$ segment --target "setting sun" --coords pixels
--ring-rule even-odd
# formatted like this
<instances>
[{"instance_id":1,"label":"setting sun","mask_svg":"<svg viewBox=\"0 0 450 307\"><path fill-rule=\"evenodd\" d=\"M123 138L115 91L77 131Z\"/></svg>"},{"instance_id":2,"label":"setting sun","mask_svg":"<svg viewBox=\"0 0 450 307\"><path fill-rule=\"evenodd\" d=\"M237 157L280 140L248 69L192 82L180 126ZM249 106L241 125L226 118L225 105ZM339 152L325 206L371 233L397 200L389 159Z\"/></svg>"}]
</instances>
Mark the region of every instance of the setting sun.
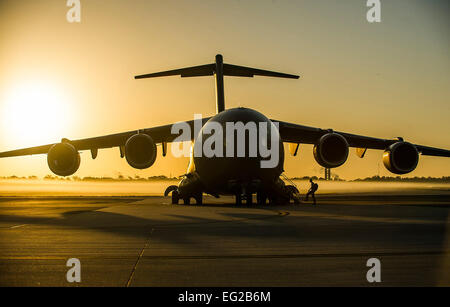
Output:
<instances>
[{"instance_id":1,"label":"setting sun","mask_svg":"<svg viewBox=\"0 0 450 307\"><path fill-rule=\"evenodd\" d=\"M44 142L49 142L61 137L61 132L66 130L70 124L71 118L70 105L67 97L65 97L62 91L49 83L35 82L33 83L23 84L12 89L5 95L2 113L3 132L14 141L15 145L26 145Z\"/></svg>"}]
</instances>

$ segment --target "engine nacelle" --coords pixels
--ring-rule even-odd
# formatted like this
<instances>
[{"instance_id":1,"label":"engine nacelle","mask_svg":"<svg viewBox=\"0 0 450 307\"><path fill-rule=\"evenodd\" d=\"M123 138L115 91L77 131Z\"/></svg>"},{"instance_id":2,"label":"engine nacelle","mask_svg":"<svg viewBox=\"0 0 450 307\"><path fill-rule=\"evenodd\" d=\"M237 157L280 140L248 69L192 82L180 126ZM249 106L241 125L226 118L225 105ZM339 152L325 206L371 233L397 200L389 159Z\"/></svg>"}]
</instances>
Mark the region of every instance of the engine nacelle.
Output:
<instances>
[{"instance_id":1,"label":"engine nacelle","mask_svg":"<svg viewBox=\"0 0 450 307\"><path fill-rule=\"evenodd\" d=\"M152 138L146 134L135 134L128 139L125 145L125 156L128 163L131 167L138 169L144 169L148 168L153 165L156 159L157 154L157 150L156 145Z\"/></svg>"},{"instance_id":2,"label":"engine nacelle","mask_svg":"<svg viewBox=\"0 0 450 307\"><path fill-rule=\"evenodd\" d=\"M78 169L80 165L80 155L73 145L69 143L59 143L52 146L48 152L47 157L48 166L53 173L60 176L69 176L75 173Z\"/></svg>"},{"instance_id":3,"label":"engine nacelle","mask_svg":"<svg viewBox=\"0 0 450 307\"><path fill-rule=\"evenodd\" d=\"M385 151L383 155L383 163L388 170L393 173L398 174L405 174L413 171L417 166L419 159L419 154L417 148L410 143L401 141L393 144L388 147Z\"/></svg>"},{"instance_id":4,"label":"engine nacelle","mask_svg":"<svg viewBox=\"0 0 450 307\"><path fill-rule=\"evenodd\" d=\"M348 157L349 151L349 145L346 139L342 135L335 133L327 133L320 138L318 142L314 147L313 151L315 160L322 166L328 168L334 168L340 166L345 163Z\"/></svg>"}]
</instances>

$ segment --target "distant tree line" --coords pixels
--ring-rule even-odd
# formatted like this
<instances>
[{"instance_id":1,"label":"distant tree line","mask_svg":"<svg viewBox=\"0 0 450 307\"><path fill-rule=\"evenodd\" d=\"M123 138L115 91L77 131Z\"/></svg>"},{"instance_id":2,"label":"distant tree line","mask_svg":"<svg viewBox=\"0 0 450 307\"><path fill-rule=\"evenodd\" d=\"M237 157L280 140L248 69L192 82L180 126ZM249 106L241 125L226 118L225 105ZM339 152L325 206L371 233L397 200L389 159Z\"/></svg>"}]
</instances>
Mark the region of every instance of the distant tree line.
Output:
<instances>
[{"instance_id":1,"label":"distant tree line","mask_svg":"<svg viewBox=\"0 0 450 307\"><path fill-rule=\"evenodd\" d=\"M359 178L351 181L355 181L370 182L376 181L403 182L450 182L450 176L434 177L412 177L390 176L381 176L375 175L375 176L363 178L364 179Z\"/></svg>"},{"instance_id":2,"label":"distant tree line","mask_svg":"<svg viewBox=\"0 0 450 307\"><path fill-rule=\"evenodd\" d=\"M168 177L163 175L146 177L141 177L137 175L133 176L127 176L119 175L116 177L95 177L91 176L83 177L75 176L67 177L63 177L51 175L47 175L42 178L46 180L73 181L107 181L114 182L118 181L139 182L165 180L178 180L182 177ZM412 177L390 176L375 176L350 180L345 180L336 175L332 177L332 181L368 182L437 182L450 183L450 176L434 177ZM0 180L37 180L40 178L36 176L23 176L21 177L13 175L14 176L0 176ZM291 180L309 180L310 178L317 181L326 180L322 177L312 176L305 176L301 177L288 178Z\"/></svg>"},{"instance_id":3,"label":"distant tree line","mask_svg":"<svg viewBox=\"0 0 450 307\"><path fill-rule=\"evenodd\" d=\"M18 179L23 180L36 180L40 179L36 176L26 176L28 177L23 176L21 177L13 175L14 176L0 176L0 179L7 180L7 179L16 180Z\"/></svg>"},{"instance_id":4,"label":"distant tree line","mask_svg":"<svg viewBox=\"0 0 450 307\"><path fill-rule=\"evenodd\" d=\"M363 178L359 178L352 180L344 180L335 175L332 179L332 181L340 181L361 182L443 182L445 183L450 182L450 176L434 177L412 177L390 176L382 176L374 175L374 176ZM325 180L325 177L309 176L302 177L298 177L290 178L292 180L308 180L311 178L314 180Z\"/></svg>"},{"instance_id":5,"label":"distant tree line","mask_svg":"<svg viewBox=\"0 0 450 307\"><path fill-rule=\"evenodd\" d=\"M42 178L44 180L73 181L108 181L112 182L121 181L147 181L170 180L179 180L179 177L168 177L163 175L146 177L142 177L135 175L134 177L130 176L126 176L120 175L117 177L92 177L94 176L81 177L77 176L63 177L51 175L47 175ZM40 179L36 176L21 177L13 175L14 176L0 176L0 179L5 180L36 180Z\"/></svg>"},{"instance_id":6,"label":"distant tree line","mask_svg":"<svg viewBox=\"0 0 450 307\"><path fill-rule=\"evenodd\" d=\"M316 181L318 181L327 180L323 177L313 176L304 176L302 177L298 177L288 178L291 180L307 180L312 179ZM332 181L348 181L343 179L342 179L338 176L333 174L331 182Z\"/></svg>"}]
</instances>

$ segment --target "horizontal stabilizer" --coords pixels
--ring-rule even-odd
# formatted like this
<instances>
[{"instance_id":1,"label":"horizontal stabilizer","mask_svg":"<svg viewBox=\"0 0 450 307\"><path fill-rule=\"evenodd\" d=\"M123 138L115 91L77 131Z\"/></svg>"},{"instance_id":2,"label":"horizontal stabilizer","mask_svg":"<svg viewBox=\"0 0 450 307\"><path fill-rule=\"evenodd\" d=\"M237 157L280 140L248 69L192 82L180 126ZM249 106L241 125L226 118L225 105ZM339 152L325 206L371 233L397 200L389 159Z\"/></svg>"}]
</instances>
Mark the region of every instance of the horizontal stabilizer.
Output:
<instances>
[{"instance_id":1,"label":"horizontal stabilizer","mask_svg":"<svg viewBox=\"0 0 450 307\"><path fill-rule=\"evenodd\" d=\"M261 76L274 77L285 78L298 79L299 77L298 75L294 75L283 73L264 70L253 68L234 65L224 63L223 65L224 75L231 76L248 77Z\"/></svg>"},{"instance_id":2,"label":"horizontal stabilizer","mask_svg":"<svg viewBox=\"0 0 450 307\"><path fill-rule=\"evenodd\" d=\"M135 79L139 79L159 77L178 75L182 77L210 76L213 75L215 70L215 64L208 64L206 65L197 66L191 67L178 69L147 74L135 76Z\"/></svg>"},{"instance_id":3,"label":"horizontal stabilizer","mask_svg":"<svg viewBox=\"0 0 450 307\"><path fill-rule=\"evenodd\" d=\"M216 109L217 113L221 112L225 110L224 87L224 76L248 77L261 76L284 78L296 79L300 76L283 73L235 65L224 63L222 55L217 54L215 58L215 63L165 71L134 76L135 79L139 79L159 77L179 75L183 77L214 76L216 83Z\"/></svg>"},{"instance_id":4,"label":"horizontal stabilizer","mask_svg":"<svg viewBox=\"0 0 450 307\"><path fill-rule=\"evenodd\" d=\"M159 77L179 75L182 77L187 77L210 76L216 74L216 63L203 65L191 67L172 70L140 75L135 76L135 79L139 79ZM248 77L261 76L274 77L285 78L298 79L300 76L270 71L253 68L234 65L223 63L223 75L227 76Z\"/></svg>"}]
</instances>

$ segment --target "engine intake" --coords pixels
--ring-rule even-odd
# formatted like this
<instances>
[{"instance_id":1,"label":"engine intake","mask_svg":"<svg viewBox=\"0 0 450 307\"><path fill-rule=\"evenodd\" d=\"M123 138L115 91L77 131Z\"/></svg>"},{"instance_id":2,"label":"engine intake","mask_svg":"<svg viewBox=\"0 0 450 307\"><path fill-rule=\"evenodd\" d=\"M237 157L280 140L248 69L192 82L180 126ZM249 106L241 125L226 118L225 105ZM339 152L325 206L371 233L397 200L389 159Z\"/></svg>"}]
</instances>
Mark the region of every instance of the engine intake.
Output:
<instances>
[{"instance_id":1,"label":"engine intake","mask_svg":"<svg viewBox=\"0 0 450 307\"><path fill-rule=\"evenodd\" d=\"M152 138L146 134L135 134L128 139L125 145L125 156L128 163L131 167L138 169L144 169L148 168L153 165L156 159L157 154L157 150L156 145Z\"/></svg>"},{"instance_id":2,"label":"engine intake","mask_svg":"<svg viewBox=\"0 0 450 307\"><path fill-rule=\"evenodd\" d=\"M413 171L417 166L419 159L419 155L418 151L416 147L410 143L406 142L396 142L388 147L385 151L383 155L383 163L387 169L391 172L395 174L405 174Z\"/></svg>"},{"instance_id":3,"label":"engine intake","mask_svg":"<svg viewBox=\"0 0 450 307\"><path fill-rule=\"evenodd\" d=\"M327 133L321 137L317 143L314 147L313 151L315 160L322 166L328 168L334 168L340 166L345 163L348 157L349 151L349 145L346 139L342 135L335 133Z\"/></svg>"},{"instance_id":4,"label":"engine intake","mask_svg":"<svg viewBox=\"0 0 450 307\"><path fill-rule=\"evenodd\" d=\"M47 159L48 165L51 171L55 174L61 176L69 176L75 173L78 169L80 165L80 155L73 145L66 143L59 143L52 146L48 152Z\"/></svg>"}]
</instances>

